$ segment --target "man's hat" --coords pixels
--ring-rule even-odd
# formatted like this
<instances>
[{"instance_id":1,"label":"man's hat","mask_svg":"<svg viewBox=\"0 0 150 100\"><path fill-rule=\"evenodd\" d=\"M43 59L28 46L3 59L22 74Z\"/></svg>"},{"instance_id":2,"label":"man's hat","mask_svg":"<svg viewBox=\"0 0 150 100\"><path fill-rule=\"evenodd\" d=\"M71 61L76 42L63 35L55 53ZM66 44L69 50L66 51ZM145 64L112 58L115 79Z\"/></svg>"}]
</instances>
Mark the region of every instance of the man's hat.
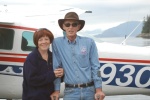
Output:
<instances>
[{"instance_id":1,"label":"man's hat","mask_svg":"<svg viewBox=\"0 0 150 100\"><path fill-rule=\"evenodd\" d=\"M77 31L79 31L84 27L85 21L83 20L79 20L79 18L77 14L78 13L73 12L69 12L65 15L64 19L59 19L58 22L59 25L62 30L64 30L62 26L63 26L64 21L69 19L78 21L81 26L79 30Z\"/></svg>"}]
</instances>

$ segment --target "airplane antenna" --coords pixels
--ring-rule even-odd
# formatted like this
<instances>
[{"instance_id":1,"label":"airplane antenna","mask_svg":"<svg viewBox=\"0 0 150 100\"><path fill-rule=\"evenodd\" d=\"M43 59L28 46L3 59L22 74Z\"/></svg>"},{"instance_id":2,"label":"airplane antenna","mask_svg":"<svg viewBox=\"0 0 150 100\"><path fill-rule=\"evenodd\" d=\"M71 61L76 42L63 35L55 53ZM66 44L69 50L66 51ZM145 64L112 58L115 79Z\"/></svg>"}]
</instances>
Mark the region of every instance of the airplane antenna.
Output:
<instances>
[{"instance_id":1,"label":"airplane antenna","mask_svg":"<svg viewBox=\"0 0 150 100\"><path fill-rule=\"evenodd\" d=\"M130 33L129 35L125 37L125 41L124 39L121 44L125 45L126 43L126 41L131 35L140 25L142 22L142 20Z\"/></svg>"},{"instance_id":2,"label":"airplane antenna","mask_svg":"<svg viewBox=\"0 0 150 100\"><path fill-rule=\"evenodd\" d=\"M85 11L85 13L92 13L92 11Z\"/></svg>"},{"instance_id":3,"label":"airplane antenna","mask_svg":"<svg viewBox=\"0 0 150 100\"><path fill-rule=\"evenodd\" d=\"M60 10L60 12L63 11L70 10L74 8L70 8L66 9Z\"/></svg>"}]
</instances>

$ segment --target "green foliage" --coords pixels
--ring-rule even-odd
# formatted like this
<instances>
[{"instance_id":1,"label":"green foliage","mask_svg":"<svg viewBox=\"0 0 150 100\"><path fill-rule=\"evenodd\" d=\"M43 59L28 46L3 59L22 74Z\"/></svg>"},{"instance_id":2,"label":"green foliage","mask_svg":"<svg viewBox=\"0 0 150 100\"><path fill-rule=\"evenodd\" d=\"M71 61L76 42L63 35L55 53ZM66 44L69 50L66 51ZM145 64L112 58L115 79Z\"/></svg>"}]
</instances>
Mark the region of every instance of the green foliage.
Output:
<instances>
[{"instance_id":1,"label":"green foliage","mask_svg":"<svg viewBox=\"0 0 150 100\"><path fill-rule=\"evenodd\" d=\"M147 16L145 20L145 17L143 23L144 23L142 31L142 33L149 34L150 32L150 16Z\"/></svg>"}]
</instances>

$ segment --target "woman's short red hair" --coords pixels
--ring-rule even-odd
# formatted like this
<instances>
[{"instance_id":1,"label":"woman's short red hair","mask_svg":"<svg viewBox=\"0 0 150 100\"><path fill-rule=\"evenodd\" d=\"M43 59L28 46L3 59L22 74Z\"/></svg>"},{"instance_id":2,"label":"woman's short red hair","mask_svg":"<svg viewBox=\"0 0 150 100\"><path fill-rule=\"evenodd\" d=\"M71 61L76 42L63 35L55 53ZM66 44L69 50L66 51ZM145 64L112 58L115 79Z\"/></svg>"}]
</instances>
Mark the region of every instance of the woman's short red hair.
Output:
<instances>
[{"instance_id":1,"label":"woman's short red hair","mask_svg":"<svg viewBox=\"0 0 150 100\"><path fill-rule=\"evenodd\" d=\"M49 30L45 28L42 28L38 29L38 30L34 32L33 40L35 45L36 45L37 48L38 46L38 42L39 38L40 38L44 36L48 36L50 40L50 43L52 43L52 42L54 38L54 37L53 33Z\"/></svg>"}]
</instances>

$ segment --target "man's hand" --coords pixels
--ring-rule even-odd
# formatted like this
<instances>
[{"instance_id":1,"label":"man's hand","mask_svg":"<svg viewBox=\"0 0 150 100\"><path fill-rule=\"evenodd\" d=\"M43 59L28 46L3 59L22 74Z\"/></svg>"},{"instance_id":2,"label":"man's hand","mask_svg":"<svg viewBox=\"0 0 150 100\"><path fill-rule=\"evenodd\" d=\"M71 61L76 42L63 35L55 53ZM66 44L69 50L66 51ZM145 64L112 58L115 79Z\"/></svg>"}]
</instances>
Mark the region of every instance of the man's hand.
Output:
<instances>
[{"instance_id":1,"label":"man's hand","mask_svg":"<svg viewBox=\"0 0 150 100\"><path fill-rule=\"evenodd\" d=\"M54 92L50 95L51 100L59 100L59 91L56 91Z\"/></svg>"},{"instance_id":2,"label":"man's hand","mask_svg":"<svg viewBox=\"0 0 150 100\"><path fill-rule=\"evenodd\" d=\"M95 100L103 100L105 97L105 95L100 88L97 88L96 91L95 96Z\"/></svg>"}]
</instances>

